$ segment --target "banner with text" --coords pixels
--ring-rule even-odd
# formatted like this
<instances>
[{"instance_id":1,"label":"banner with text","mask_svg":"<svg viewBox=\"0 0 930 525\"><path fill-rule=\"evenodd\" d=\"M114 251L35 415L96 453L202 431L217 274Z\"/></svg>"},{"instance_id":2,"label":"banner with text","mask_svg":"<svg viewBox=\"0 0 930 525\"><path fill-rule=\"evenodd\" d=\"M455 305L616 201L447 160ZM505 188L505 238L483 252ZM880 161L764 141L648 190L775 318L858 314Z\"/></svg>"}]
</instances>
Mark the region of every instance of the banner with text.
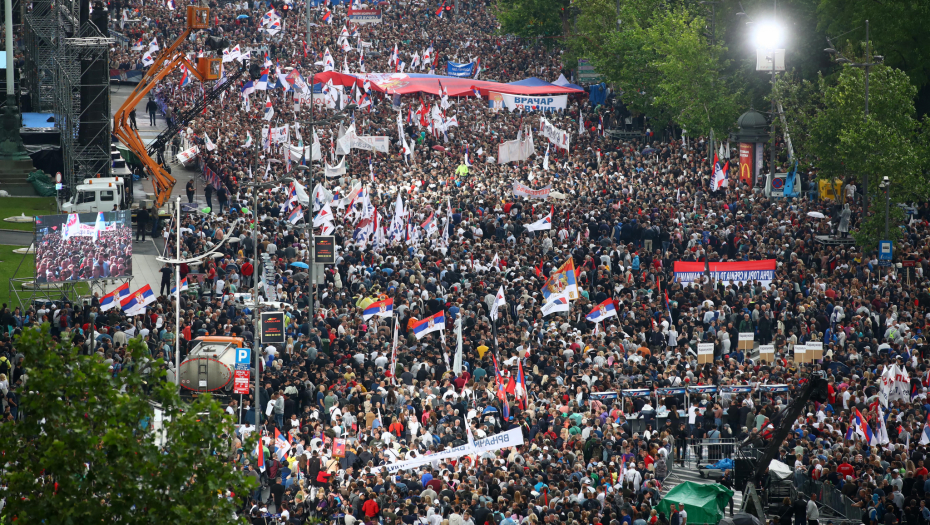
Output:
<instances>
[{"instance_id":1,"label":"banner with text","mask_svg":"<svg viewBox=\"0 0 930 525\"><path fill-rule=\"evenodd\" d=\"M551 124L548 120L541 116L540 129L540 134L549 140L550 142L558 147L567 151L569 150L569 133L563 131Z\"/></svg>"},{"instance_id":2,"label":"banner with text","mask_svg":"<svg viewBox=\"0 0 930 525\"><path fill-rule=\"evenodd\" d=\"M447 62L447 72L448 76L459 77L472 77L474 70L474 62L464 64L452 62Z\"/></svg>"},{"instance_id":3,"label":"banner with text","mask_svg":"<svg viewBox=\"0 0 930 525\"><path fill-rule=\"evenodd\" d=\"M522 110L527 111L548 111L565 110L567 103L567 95L543 95L535 96L517 95L500 93L505 107L512 111Z\"/></svg>"},{"instance_id":4,"label":"banner with text","mask_svg":"<svg viewBox=\"0 0 930 525\"><path fill-rule=\"evenodd\" d=\"M489 452L505 448L522 446L524 442L522 431L519 427L482 439L474 440L473 445L467 444L438 453L424 456L404 461L371 468L372 473L377 473L382 470L390 474L403 470L414 468L442 460L449 460L472 454L480 455Z\"/></svg>"},{"instance_id":5,"label":"banner with text","mask_svg":"<svg viewBox=\"0 0 930 525\"><path fill-rule=\"evenodd\" d=\"M389 141L387 136L358 136L353 123L347 131L345 135L337 139L336 144L336 153L339 155L348 155L351 149L359 149L367 151L377 151L383 153L388 153Z\"/></svg>"},{"instance_id":6,"label":"banner with text","mask_svg":"<svg viewBox=\"0 0 930 525\"><path fill-rule=\"evenodd\" d=\"M513 183L513 193L515 197L523 197L537 199L542 199L544 200L548 198L551 191L551 184L537 190L517 182Z\"/></svg>"},{"instance_id":7,"label":"banner with text","mask_svg":"<svg viewBox=\"0 0 930 525\"><path fill-rule=\"evenodd\" d=\"M354 23L361 24L382 23L382 9L349 9L347 12L347 16L348 20Z\"/></svg>"},{"instance_id":8,"label":"banner with text","mask_svg":"<svg viewBox=\"0 0 930 525\"><path fill-rule=\"evenodd\" d=\"M773 280L776 268L776 260L770 259L768 260L736 262L709 262L710 277L716 282L731 283L747 283L753 281L758 281L767 288ZM704 275L705 267L705 262L691 262L675 261L674 266L675 278L684 285L701 281Z\"/></svg>"}]
</instances>

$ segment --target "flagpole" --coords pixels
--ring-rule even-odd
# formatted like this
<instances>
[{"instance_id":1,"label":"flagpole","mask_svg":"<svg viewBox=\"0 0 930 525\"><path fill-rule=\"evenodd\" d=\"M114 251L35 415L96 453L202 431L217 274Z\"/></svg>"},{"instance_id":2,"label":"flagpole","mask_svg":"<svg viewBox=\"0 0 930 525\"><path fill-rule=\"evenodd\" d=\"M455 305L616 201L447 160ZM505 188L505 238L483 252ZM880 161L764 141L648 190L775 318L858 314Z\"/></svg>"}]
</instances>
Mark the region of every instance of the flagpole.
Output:
<instances>
[{"instance_id":1,"label":"flagpole","mask_svg":"<svg viewBox=\"0 0 930 525\"><path fill-rule=\"evenodd\" d=\"M180 394L180 299L181 289L180 262L175 267L176 294L175 319L175 380L178 393ZM180 221L181 213L180 209L181 203L181 198L179 194L176 200L176 225L176 258L179 262L181 258L180 249L181 244Z\"/></svg>"}]
</instances>

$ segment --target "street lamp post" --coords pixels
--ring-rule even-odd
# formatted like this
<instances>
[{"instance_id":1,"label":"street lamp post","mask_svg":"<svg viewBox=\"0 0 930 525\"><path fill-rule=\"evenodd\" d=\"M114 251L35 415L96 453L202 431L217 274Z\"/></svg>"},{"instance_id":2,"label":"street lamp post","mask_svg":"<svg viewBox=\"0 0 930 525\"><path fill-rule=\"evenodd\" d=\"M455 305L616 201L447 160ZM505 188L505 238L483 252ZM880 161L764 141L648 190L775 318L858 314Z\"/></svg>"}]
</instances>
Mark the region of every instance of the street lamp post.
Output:
<instances>
[{"instance_id":1,"label":"street lamp post","mask_svg":"<svg viewBox=\"0 0 930 525\"><path fill-rule=\"evenodd\" d=\"M889 239L889 218L890 196L889 192L890 186L890 182L888 177L884 176L882 181L879 186L883 190L885 198L885 206L884 229L884 239L887 240Z\"/></svg>"},{"instance_id":2,"label":"street lamp post","mask_svg":"<svg viewBox=\"0 0 930 525\"><path fill-rule=\"evenodd\" d=\"M858 63L851 61L836 49L829 37L827 39L829 47L823 50L831 55L836 56L837 63L853 66L863 69L865 73L864 84L864 109L863 120L868 119L869 113L869 77L871 68L883 63L884 57L880 55L871 56L869 20L865 20L866 38L866 61ZM863 194L863 210L867 213L869 204L868 189L868 172L866 171L862 174Z\"/></svg>"},{"instance_id":3,"label":"street lamp post","mask_svg":"<svg viewBox=\"0 0 930 525\"><path fill-rule=\"evenodd\" d=\"M307 187L312 194L314 190L313 179L313 149L312 145L315 138L315 126L320 125L350 117L344 112L355 110L356 104L350 104L332 116L318 120L314 120L314 112L315 108L314 97L315 73L312 71L310 81L310 120L304 124L309 127L311 135L311 148L310 160L306 166L298 166L298 169L307 172ZM309 239L308 243L310 258L308 273L308 278L310 290L308 301L309 307L309 317L311 325L313 325L315 284L314 279L315 239L311 226L308 232ZM314 196L311 195L310 207L311 225L313 216Z\"/></svg>"}]
</instances>

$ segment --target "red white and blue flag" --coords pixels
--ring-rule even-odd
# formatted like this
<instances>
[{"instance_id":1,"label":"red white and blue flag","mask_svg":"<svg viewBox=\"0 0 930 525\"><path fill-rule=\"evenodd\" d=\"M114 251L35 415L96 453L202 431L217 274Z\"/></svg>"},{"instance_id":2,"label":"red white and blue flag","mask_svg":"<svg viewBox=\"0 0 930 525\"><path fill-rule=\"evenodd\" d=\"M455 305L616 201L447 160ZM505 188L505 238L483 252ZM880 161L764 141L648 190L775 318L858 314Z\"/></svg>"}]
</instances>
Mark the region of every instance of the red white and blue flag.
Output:
<instances>
[{"instance_id":1,"label":"red white and blue flag","mask_svg":"<svg viewBox=\"0 0 930 525\"><path fill-rule=\"evenodd\" d=\"M327 24L331 24L332 22L332 11L328 9L327 9L322 18L322 21Z\"/></svg>"},{"instance_id":2,"label":"red white and blue flag","mask_svg":"<svg viewBox=\"0 0 930 525\"><path fill-rule=\"evenodd\" d=\"M384 300L371 303L363 312L363 320L367 320L374 316L385 317L383 318L393 317L393 298L389 298Z\"/></svg>"},{"instance_id":3,"label":"red white and blue flag","mask_svg":"<svg viewBox=\"0 0 930 525\"><path fill-rule=\"evenodd\" d=\"M129 294L129 283L127 282L117 288L108 294L102 297L100 301L100 311L106 311L120 305L120 300Z\"/></svg>"},{"instance_id":4,"label":"red white and blue flag","mask_svg":"<svg viewBox=\"0 0 930 525\"><path fill-rule=\"evenodd\" d=\"M121 301L121 307L124 313L128 315L134 315L144 312L146 305L156 302L156 297L149 284L144 286Z\"/></svg>"},{"instance_id":5,"label":"red white and blue flag","mask_svg":"<svg viewBox=\"0 0 930 525\"><path fill-rule=\"evenodd\" d=\"M617 313L614 305L612 299L608 299L595 307L585 318L590 322L598 323L611 317L615 317Z\"/></svg>"},{"instance_id":6,"label":"red white and blue flag","mask_svg":"<svg viewBox=\"0 0 930 525\"><path fill-rule=\"evenodd\" d=\"M869 445L877 444L876 436L873 433L866 419L857 408L851 418L849 428L846 435L846 439L853 440L857 437L864 440Z\"/></svg>"},{"instance_id":7,"label":"red white and blue flag","mask_svg":"<svg viewBox=\"0 0 930 525\"><path fill-rule=\"evenodd\" d=\"M181 283L180 290L183 291L188 290L189 288L188 282L186 277L185 277L181 279ZM171 291L171 294L175 294L178 290L178 286L174 286Z\"/></svg>"},{"instance_id":8,"label":"red white and blue flag","mask_svg":"<svg viewBox=\"0 0 930 525\"><path fill-rule=\"evenodd\" d=\"M412 324L412 329L415 336L418 340L430 333L437 331L444 331L445 325L444 311L443 311Z\"/></svg>"},{"instance_id":9,"label":"red white and blue flag","mask_svg":"<svg viewBox=\"0 0 930 525\"><path fill-rule=\"evenodd\" d=\"M289 222L295 224L300 221L303 217L303 212L302 208L299 204L290 214L288 218Z\"/></svg>"},{"instance_id":10,"label":"red white and blue flag","mask_svg":"<svg viewBox=\"0 0 930 525\"><path fill-rule=\"evenodd\" d=\"M286 437L286 435L282 435L276 427L275 429L275 455L279 461L283 460L287 453L291 448Z\"/></svg>"}]
</instances>

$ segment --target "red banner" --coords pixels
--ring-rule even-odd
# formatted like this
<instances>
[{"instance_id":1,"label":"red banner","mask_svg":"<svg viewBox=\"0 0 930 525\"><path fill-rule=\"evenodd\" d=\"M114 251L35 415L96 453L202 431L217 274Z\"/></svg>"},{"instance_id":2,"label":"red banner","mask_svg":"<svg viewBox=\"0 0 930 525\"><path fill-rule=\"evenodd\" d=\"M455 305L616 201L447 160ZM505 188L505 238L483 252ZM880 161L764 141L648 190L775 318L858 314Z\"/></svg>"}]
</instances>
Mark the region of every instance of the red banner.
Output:
<instances>
[{"instance_id":1,"label":"red banner","mask_svg":"<svg viewBox=\"0 0 930 525\"><path fill-rule=\"evenodd\" d=\"M752 187L753 175L753 168L754 144L750 143L739 143L739 150L740 168L739 175L740 181Z\"/></svg>"}]
</instances>

